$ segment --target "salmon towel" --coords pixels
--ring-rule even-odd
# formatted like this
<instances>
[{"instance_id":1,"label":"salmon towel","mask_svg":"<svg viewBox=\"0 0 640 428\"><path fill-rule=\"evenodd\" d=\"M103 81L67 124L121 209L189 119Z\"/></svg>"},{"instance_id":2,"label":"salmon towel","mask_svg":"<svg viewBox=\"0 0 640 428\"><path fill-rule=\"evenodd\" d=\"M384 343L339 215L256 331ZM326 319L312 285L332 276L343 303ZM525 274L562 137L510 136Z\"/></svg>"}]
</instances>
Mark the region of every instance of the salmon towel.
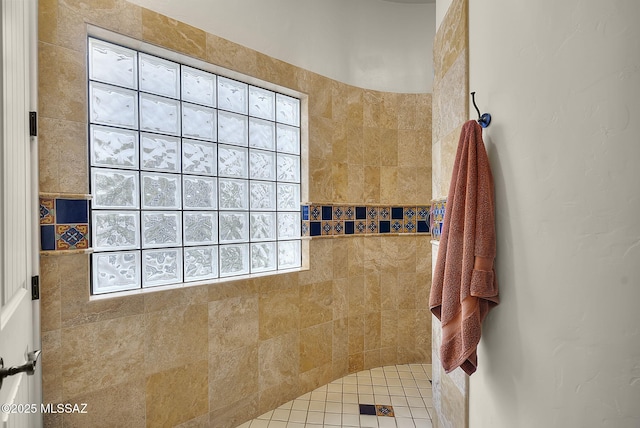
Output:
<instances>
[{"instance_id":1,"label":"salmon towel","mask_svg":"<svg viewBox=\"0 0 640 428\"><path fill-rule=\"evenodd\" d=\"M482 138L482 128L475 120L464 123L458 145L446 207L443 226L430 296L430 310L442 323L442 340L439 357L447 374L459 366L470 376L477 368L477 348L481 335L481 324L488 312L500 302L494 268L496 249L493 179L488 158Z\"/></svg>"}]
</instances>

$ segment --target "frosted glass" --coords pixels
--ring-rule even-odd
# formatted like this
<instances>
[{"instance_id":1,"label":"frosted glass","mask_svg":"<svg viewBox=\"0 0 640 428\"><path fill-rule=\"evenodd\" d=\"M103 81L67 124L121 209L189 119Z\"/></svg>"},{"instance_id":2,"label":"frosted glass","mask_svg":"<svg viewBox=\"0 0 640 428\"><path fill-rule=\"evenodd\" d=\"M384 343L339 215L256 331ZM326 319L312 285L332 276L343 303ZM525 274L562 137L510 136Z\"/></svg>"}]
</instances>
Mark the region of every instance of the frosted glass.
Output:
<instances>
[{"instance_id":1,"label":"frosted glass","mask_svg":"<svg viewBox=\"0 0 640 428\"><path fill-rule=\"evenodd\" d=\"M278 181L295 182L295 183L300 182L300 157L292 155L287 155L278 153L277 158L277 177Z\"/></svg>"},{"instance_id":2,"label":"frosted glass","mask_svg":"<svg viewBox=\"0 0 640 428\"><path fill-rule=\"evenodd\" d=\"M182 127L182 132L184 137L190 137L208 140L215 140L216 136L216 111L212 108L195 105L196 104L183 103L182 106L183 110Z\"/></svg>"},{"instance_id":3,"label":"frosted glass","mask_svg":"<svg viewBox=\"0 0 640 428\"><path fill-rule=\"evenodd\" d=\"M248 118L245 116L219 111L218 116L218 142L244 146L248 146Z\"/></svg>"},{"instance_id":4,"label":"frosted glass","mask_svg":"<svg viewBox=\"0 0 640 428\"><path fill-rule=\"evenodd\" d=\"M93 211L91 228L92 232L92 247L94 251L109 250L114 250L137 249L140 245L139 213L136 211Z\"/></svg>"},{"instance_id":5,"label":"frosted glass","mask_svg":"<svg viewBox=\"0 0 640 428\"><path fill-rule=\"evenodd\" d=\"M247 114L247 91L248 85L244 83L220 76L218 76L218 108L227 110L238 113Z\"/></svg>"},{"instance_id":6,"label":"frosted glass","mask_svg":"<svg viewBox=\"0 0 640 428\"><path fill-rule=\"evenodd\" d=\"M275 93L271 91L253 86L249 86L249 115L265 119L275 120Z\"/></svg>"},{"instance_id":7,"label":"frosted glass","mask_svg":"<svg viewBox=\"0 0 640 428\"><path fill-rule=\"evenodd\" d=\"M277 151L295 154L300 154L300 132L299 128L289 126L281 124L277 124Z\"/></svg>"},{"instance_id":8,"label":"frosted glass","mask_svg":"<svg viewBox=\"0 0 640 428\"><path fill-rule=\"evenodd\" d=\"M191 176L183 176L183 203L184 209L205 210L213 210L217 208L217 185L216 178Z\"/></svg>"},{"instance_id":9,"label":"frosted glass","mask_svg":"<svg viewBox=\"0 0 640 428\"><path fill-rule=\"evenodd\" d=\"M182 282L182 264L181 249L172 249L168 250L147 250L142 252L143 287L154 286L168 284L173 284Z\"/></svg>"},{"instance_id":10,"label":"frosted glass","mask_svg":"<svg viewBox=\"0 0 640 428\"><path fill-rule=\"evenodd\" d=\"M142 155L141 168L147 170L174 172L180 172L180 162L179 158L180 148L180 139L176 137L172 137L153 134L141 133Z\"/></svg>"},{"instance_id":11,"label":"frosted glass","mask_svg":"<svg viewBox=\"0 0 640 428\"><path fill-rule=\"evenodd\" d=\"M219 145L218 148L218 172L219 176L246 178L248 177L248 149L239 147Z\"/></svg>"},{"instance_id":12,"label":"frosted glass","mask_svg":"<svg viewBox=\"0 0 640 428\"><path fill-rule=\"evenodd\" d=\"M137 52L126 48L95 39L89 38L89 80L96 80L121 86L133 89L137 89Z\"/></svg>"},{"instance_id":13,"label":"frosted glass","mask_svg":"<svg viewBox=\"0 0 640 428\"><path fill-rule=\"evenodd\" d=\"M249 118L249 145L252 147L261 148L271 150L275 150L275 126L274 122L253 118Z\"/></svg>"},{"instance_id":14,"label":"frosted glass","mask_svg":"<svg viewBox=\"0 0 640 428\"><path fill-rule=\"evenodd\" d=\"M300 194L299 185L295 184L277 184L277 206L278 210L300 210Z\"/></svg>"},{"instance_id":15,"label":"frosted glass","mask_svg":"<svg viewBox=\"0 0 640 428\"><path fill-rule=\"evenodd\" d=\"M249 214L246 212L219 212L219 243L246 242L249 240Z\"/></svg>"},{"instance_id":16,"label":"frosted glass","mask_svg":"<svg viewBox=\"0 0 640 428\"><path fill-rule=\"evenodd\" d=\"M298 99L281 94L276 94L276 121L282 123L295 126L299 126L300 122L300 102Z\"/></svg>"},{"instance_id":17,"label":"frosted glass","mask_svg":"<svg viewBox=\"0 0 640 428\"><path fill-rule=\"evenodd\" d=\"M192 68L182 65L182 99L188 101L213 107L215 107L216 89L216 76L210 73Z\"/></svg>"},{"instance_id":18,"label":"frosted glass","mask_svg":"<svg viewBox=\"0 0 640 428\"><path fill-rule=\"evenodd\" d=\"M142 244L143 248L175 247L182 245L182 239L181 212L164 212L142 211Z\"/></svg>"},{"instance_id":19,"label":"frosted glass","mask_svg":"<svg viewBox=\"0 0 640 428\"><path fill-rule=\"evenodd\" d=\"M184 212L183 216L184 220L184 245L196 245L213 244L217 243L218 231L218 216L217 212Z\"/></svg>"},{"instance_id":20,"label":"frosted glass","mask_svg":"<svg viewBox=\"0 0 640 428\"><path fill-rule=\"evenodd\" d=\"M278 242L278 268L281 269L300 267L301 263L301 241L297 240L293 241L282 241Z\"/></svg>"},{"instance_id":21,"label":"frosted glass","mask_svg":"<svg viewBox=\"0 0 640 428\"><path fill-rule=\"evenodd\" d=\"M139 204L138 172L120 170L96 169L91 170L92 180L92 192L93 196L92 205L93 209L100 208L138 208Z\"/></svg>"},{"instance_id":22,"label":"frosted glass","mask_svg":"<svg viewBox=\"0 0 640 428\"><path fill-rule=\"evenodd\" d=\"M262 272L274 270L276 269L277 257L276 246L275 242L270 242L266 243L259 243L251 244L251 272Z\"/></svg>"},{"instance_id":23,"label":"frosted glass","mask_svg":"<svg viewBox=\"0 0 640 428\"><path fill-rule=\"evenodd\" d=\"M180 135L180 103L179 101L153 95L140 93L140 126L141 130L145 130L173 135Z\"/></svg>"},{"instance_id":24,"label":"frosted glass","mask_svg":"<svg viewBox=\"0 0 640 428\"><path fill-rule=\"evenodd\" d=\"M92 256L93 268L93 294L98 294L135 289L140 287L140 254L137 250L127 252L94 253Z\"/></svg>"},{"instance_id":25,"label":"frosted glass","mask_svg":"<svg viewBox=\"0 0 640 428\"><path fill-rule=\"evenodd\" d=\"M276 186L275 182L268 182L252 181L250 185L250 209L253 210L276 211Z\"/></svg>"},{"instance_id":26,"label":"frosted glass","mask_svg":"<svg viewBox=\"0 0 640 428\"><path fill-rule=\"evenodd\" d=\"M165 209L181 209L181 190L180 175L168 174L163 174L145 173L141 173L142 187L142 208Z\"/></svg>"},{"instance_id":27,"label":"frosted glass","mask_svg":"<svg viewBox=\"0 0 640 428\"><path fill-rule=\"evenodd\" d=\"M90 82L90 122L134 129L138 127L138 107L137 92L130 90L107 85L94 82Z\"/></svg>"},{"instance_id":28,"label":"frosted glass","mask_svg":"<svg viewBox=\"0 0 640 428\"><path fill-rule=\"evenodd\" d=\"M301 220L299 212L277 212L278 222L278 239L300 238L300 232Z\"/></svg>"},{"instance_id":29,"label":"frosted glass","mask_svg":"<svg viewBox=\"0 0 640 428\"><path fill-rule=\"evenodd\" d=\"M250 218L251 219L250 226L250 235L251 241L256 241L275 240L276 236L276 212L252 212Z\"/></svg>"},{"instance_id":30,"label":"frosted glass","mask_svg":"<svg viewBox=\"0 0 640 428\"><path fill-rule=\"evenodd\" d=\"M219 247L220 257L220 277L226 277L235 275L248 274L249 272L249 244L243 244L241 245L225 245Z\"/></svg>"},{"instance_id":31,"label":"frosted glass","mask_svg":"<svg viewBox=\"0 0 640 428\"><path fill-rule=\"evenodd\" d=\"M180 83L179 79L180 65L176 63L167 60L142 53L139 54L140 72L140 90L174 98L179 98L180 90Z\"/></svg>"},{"instance_id":32,"label":"frosted glass","mask_svg":"<svg viewBox=\"0 0 640 428\"><path fill-rule=\"evenodd\" d=\"M90 129L91 149L91 164L94 166L100 166L124 168L138 168L138 136L137 132L123 129L119 129L95 125L91 125Z\"/></svg>"},{"instance_id":33,"label":"frosted glass","mask_svg":"<svg viewBox=\"0 0 640 428\"><path fill-rule=\"evenodd\" d=\"M183 142L183 162L183 172L187 172L196 174L215 175L217 172L217 153L216 144L184 139Z\"/></svg>"},{"instance_id":34,"label":"frosted glass","mask_svg":"<svg viewBox=\"0 0 640 428\"><path fill-rule=\"evenodd\" d=\"M250 178L261 180L271 180L275 181L276 175L276 156L274 152L270 152L255 150L250 150Z\"/></svg>"},{"instance_id":35,"label":"frosted glass","mask_svg":"<svg viewBox=\"0 0 640 428\"><path fill-rule=\"evenodd\" d=\"M214 246L209 247L200 247L184 248L184 278L185 282L216 278L218 274L218 248Z\"/></svg>"},{"instance_id":36,"label":"frosted glass","mask_svg":"<svg viewBox=\"0 0 640 428\"><path fill-rule=\"evenodd\" d=\"M219 181L219 205L220 209L227 209L244 210L248 209L248 181L244 180L226 179L221 178Z\"/></svg>"}]
</instances>

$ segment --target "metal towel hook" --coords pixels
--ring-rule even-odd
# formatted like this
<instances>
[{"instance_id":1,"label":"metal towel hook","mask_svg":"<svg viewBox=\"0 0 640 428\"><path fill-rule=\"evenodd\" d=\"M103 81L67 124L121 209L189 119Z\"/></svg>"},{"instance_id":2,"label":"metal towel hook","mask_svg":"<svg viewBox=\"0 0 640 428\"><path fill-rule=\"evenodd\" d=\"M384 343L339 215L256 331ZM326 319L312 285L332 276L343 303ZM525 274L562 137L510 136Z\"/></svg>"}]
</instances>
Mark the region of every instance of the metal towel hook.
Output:
<instances>
[{"instance_id":1,"label":"metal towel hook","mask_svg":"<svg viewBox=\"0 0 640 428\"><path fill-rule=\"evenodd\" d=\"M480 127L484 128L488 127L491 121L491 115L488 113L481 114L476 104L475 99L475 91L471 93L473 105L475 109L478 114L478 123L482 126Z\"/></svg>"}]
</instances>

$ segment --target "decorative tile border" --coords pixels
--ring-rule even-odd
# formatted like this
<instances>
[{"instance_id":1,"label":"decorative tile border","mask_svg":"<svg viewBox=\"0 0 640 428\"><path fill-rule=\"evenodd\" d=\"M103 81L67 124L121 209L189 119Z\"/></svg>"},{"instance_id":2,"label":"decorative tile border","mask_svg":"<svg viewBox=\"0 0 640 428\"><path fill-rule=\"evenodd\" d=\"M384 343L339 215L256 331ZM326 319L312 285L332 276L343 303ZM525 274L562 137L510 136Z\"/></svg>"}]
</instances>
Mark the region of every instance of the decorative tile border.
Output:
<instances>
[{"instance_id":1,"label":"decorative tile border","mask_svg":"<svg viewBox=\"0 0 640 428\"><path fill-rule=\"evenodd\" d=\"M446 199L432 201L431 210L431 232L434 240L439 240L441 236L444 219L446 208Z\"/></svg>"},{"instance_id":2,"label":"decorative tile border","mask_svg":"<svg viewBox=\"0 0 640 428\"><path fill-rule=\"evenodd\" d=\"M40 248L44 253L53 251L62 253L69 251L85 250L89 249L89 214L87 195L73 195L73 197L61 197L43 194L40 198Z\"/></svg>"},{"instance_id":3,"label":"decorative tile border","mask_svg":"<svg viewBox=\"0 0 640 428\"><path fill-rule=\"evenodd\" d=\"M369 205L319 204L302 204L301 211L302 224L301 226L302 236L313 237L341 236L345 235L410 234L429 234L431 230L430 216L432 211L429 205L411 206Z\"/></svg>"}]
</instances>

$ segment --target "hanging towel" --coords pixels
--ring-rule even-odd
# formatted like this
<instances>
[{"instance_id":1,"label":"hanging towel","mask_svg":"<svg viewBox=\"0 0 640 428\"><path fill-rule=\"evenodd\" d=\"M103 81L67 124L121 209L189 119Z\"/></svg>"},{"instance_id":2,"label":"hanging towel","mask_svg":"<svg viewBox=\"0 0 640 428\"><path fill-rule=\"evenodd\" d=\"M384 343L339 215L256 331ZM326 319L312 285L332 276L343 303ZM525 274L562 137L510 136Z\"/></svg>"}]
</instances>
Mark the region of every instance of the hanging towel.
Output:
<instances>
[{"instance_id":1,"label":"hanging towel","mask_svg":"<svg viewBox=\"0 0 640 428\"><path fill-rule=\"evenodd\" d=\"M442 339L439 357L447 374L459 366L470 376L477 369L477 348L481 335L481 324L488 312L499 303L498 287L494 269L496 250L493 179L488 158L482 138L482 128L475 120L464 123L458 145L446 207L443 226L430 296L430 310L442 323Z\"/></svg>"}]
</instances>

